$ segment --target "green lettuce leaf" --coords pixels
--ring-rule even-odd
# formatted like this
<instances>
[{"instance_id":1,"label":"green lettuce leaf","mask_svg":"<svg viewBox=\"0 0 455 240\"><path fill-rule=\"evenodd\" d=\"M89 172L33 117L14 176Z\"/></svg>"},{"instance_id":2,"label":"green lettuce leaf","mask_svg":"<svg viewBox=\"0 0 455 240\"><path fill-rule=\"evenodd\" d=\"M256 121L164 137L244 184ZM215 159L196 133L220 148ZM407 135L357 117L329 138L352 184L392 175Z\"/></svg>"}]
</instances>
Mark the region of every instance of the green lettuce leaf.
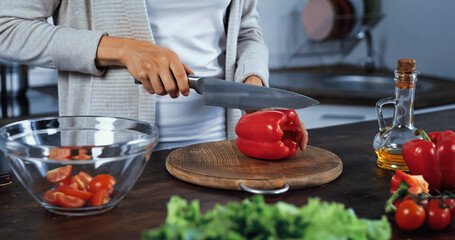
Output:
<instances>
[{"instance_id":1,"label":"green lettuce leaf","mask_svg":"<svg viewBox=\"0 0 455 240\"><path fill-rule=\"evenodd\" d=\"M266 204L262 196L256 195L251 199L246 199L241 202L232 202L225 205L217 204L203 215L200 211L199 202L194 200L190 203L177 196L172 196L167 206L168 214L165 224L155 229L146 230L142 231L142 240L167 239L171 240L210 239L230 240L259 239L273 240L278 239L317 239L336 240L340 239L365 240L373 239L378 240L386 240L391 238L391 230L390 225L385 216L378 220L361 219L357 217L352 209L346 209L343 204L324 202L316 198L308 199L308 204L299 208L291 204L281 202L271 205Z\"/></svg>"}]
</instances>

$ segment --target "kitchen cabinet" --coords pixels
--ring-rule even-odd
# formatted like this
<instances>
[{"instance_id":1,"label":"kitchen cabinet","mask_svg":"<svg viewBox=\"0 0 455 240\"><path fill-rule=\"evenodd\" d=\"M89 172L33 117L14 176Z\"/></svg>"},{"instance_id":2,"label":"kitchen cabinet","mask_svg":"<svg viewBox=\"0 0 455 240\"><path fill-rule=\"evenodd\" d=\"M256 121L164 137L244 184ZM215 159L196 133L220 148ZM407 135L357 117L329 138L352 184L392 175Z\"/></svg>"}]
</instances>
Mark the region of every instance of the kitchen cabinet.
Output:
<instances>
[{"instance_id":1,"label":"kitchen cabinet","mask_svg":"<svg viewBox=\"0 0 455 240\"><path fill-rule=\"evenodd\" d=\"M202 212L214 207L216 203L225 204L231 201L239 201L252 196L247 192L214 189L191 184L179 180L170 175L165 168L165 159L173 149L154 152L144 171L133 188L117 206L104 214L86 217L68 217L56 215L48 212L35 201L14 177L11 185L0 187L0 235L2 239L139 239L141 230L157 227L164 223L166 216L166 204L171 196L176 195L188 200L199 199ZM318 197L325 201L333 201L342 203L346 206L353 209L358 216L363 218L378 219L384 215L384 204L389 196L390 180L394 172L381 169L376 166L376 156L372 147L372 141L377 131L376 120L309 130L310 145L328 150L338 155L343 163L343 172L338 178L327 184L317 187L290 191L279 195L269 195L265 197L267 204L282 201L299 206L306 204L309 198ZM452 119L455 113L454 109L420 114L415 117L415 124L429 132L455 128L455 123ZM434 239L452 239L455 234L455 221L444 231L431 231L425 228L410 232L399 229L393 221L393 217L388 216L393 230L393 239Z\"/></svg>"}]
</instances>

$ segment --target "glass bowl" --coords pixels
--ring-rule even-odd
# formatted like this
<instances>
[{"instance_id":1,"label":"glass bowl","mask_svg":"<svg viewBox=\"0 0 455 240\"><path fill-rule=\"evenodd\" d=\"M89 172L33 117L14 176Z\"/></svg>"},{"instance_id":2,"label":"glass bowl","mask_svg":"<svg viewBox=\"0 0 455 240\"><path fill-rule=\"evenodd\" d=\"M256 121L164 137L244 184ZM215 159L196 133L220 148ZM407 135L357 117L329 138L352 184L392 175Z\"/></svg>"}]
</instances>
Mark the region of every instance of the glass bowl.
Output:
<instances>
[{"instance_id":1,"label":"glass bowl","mask_svg":"<svg viewBox=\"0 0 455 240\"><path fill-rule=\"evenodd\" d=\"M0 147L8 157L11 168L15 175L31 195L44 207L51 212L64 215L80 216L97 214L105 212L114 207L129 191L138 179L150 157L153 149L158 141L158 128L148 123L125 118L92 116L68 116L64 117L56 117L32 119L12 123L0 128ZM91 186L97 175L111 175L116 183L112 187L108 187L110 195L99 203L94 203L96 186ZM83 194L84 205L70 204L60 194L54 195L55 198L45 198L45 194L50 190L62 192L66 195L81 197L74 192L58 189L62 185L66 188L91 193L90 198ZM89 177L83 179L81 174ZM101 188L105 186L101 180Z\"/></svg>"}]
</instances>

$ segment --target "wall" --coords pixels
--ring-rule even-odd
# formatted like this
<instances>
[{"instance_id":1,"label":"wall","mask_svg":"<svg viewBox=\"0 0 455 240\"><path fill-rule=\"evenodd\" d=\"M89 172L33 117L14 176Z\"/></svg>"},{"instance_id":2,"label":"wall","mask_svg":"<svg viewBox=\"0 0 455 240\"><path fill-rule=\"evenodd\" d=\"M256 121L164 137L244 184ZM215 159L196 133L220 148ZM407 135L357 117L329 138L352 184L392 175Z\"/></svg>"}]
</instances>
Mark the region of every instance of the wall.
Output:
<instances>
[{"instance_id":1,"label":"wall","mask_svg":"<svg viewBox=\"0 0 455 240\"><path fill-rule=\"evenodd\" d=\"M455 16L452 11L455 7L455 1L451 0L427 1L423 0L402 0L386 1L382 0L381 5L383 17L379 23L372 29L373 43L376 55L375 59L380 66L390 69L395 69L398 58L416 58L418 70L423 74L455 79L453 71L455 64L455 31L453 27ZM300 66L323 65L338 63L347 63L362 65L366 54L366 45L361 40L351 52L343 54L337 53L312 56L307 54L305 34L300 22L300 15L307 1L291 0L278 1L274 0L259 0L258 10L261 16L260 23L264 32L264 37L270 49L270 65L271 69ZM355 4L363 0L350 0Z\"/></svg>"}]
</instances>

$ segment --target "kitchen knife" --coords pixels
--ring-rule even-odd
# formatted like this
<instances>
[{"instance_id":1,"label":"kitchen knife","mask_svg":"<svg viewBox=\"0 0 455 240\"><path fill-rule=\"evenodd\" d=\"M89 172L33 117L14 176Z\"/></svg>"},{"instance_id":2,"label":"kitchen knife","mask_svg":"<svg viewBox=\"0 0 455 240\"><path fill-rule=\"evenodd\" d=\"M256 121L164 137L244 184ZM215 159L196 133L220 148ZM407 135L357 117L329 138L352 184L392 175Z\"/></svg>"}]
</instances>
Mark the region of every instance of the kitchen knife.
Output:
<instances>
[{"instance_id":1,"label":"kitchen knife","mask_svg":"<svg viewBox=\"0 0 455 240\"><path fill-rule=\"evenodd\" d=\"M204 97L204 101L206 105L219 106L229 108L234 108L250 110L273 109L299 109L312 106L318 104L319 102L307 96L286 90L276 88L259 86L254 85L228 81L210 77L200 77L188 74L189 86ZM136 79L135 82L141 84Z\"/></svg>"}]
</instances>

